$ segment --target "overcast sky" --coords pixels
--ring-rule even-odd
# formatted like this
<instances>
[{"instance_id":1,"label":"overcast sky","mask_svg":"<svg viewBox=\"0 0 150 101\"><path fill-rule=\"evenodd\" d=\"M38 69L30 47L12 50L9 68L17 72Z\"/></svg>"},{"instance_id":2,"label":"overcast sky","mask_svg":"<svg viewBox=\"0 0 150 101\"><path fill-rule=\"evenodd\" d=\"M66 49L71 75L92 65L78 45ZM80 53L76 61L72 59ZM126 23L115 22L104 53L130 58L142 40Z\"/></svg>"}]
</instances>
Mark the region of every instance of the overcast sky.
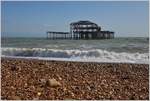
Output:
<instances>
[{"instance_id":1,"label":"overcast sky","mask_svg":"<svg viewBox=\"0 0 150 101\"><path fill-rule=\"evenodd\" d=\"M69 30L69 24L76 21L81 20L89 20L97 24L102 27L102 30L108 30L113 31L115 32L115 36L136 37L146 37L149 35L148 30L148 1L110 1L104 2L106 1L97 1L83 2L79 1L73 2L61 1L25 1L4 1L6 2L2 2L2 11L1 15L2 19L1 18L2 24L2 36L9 37L45 37L46 35L46 31L61 31L68 32Z\"/></svg>"}]
</instances>

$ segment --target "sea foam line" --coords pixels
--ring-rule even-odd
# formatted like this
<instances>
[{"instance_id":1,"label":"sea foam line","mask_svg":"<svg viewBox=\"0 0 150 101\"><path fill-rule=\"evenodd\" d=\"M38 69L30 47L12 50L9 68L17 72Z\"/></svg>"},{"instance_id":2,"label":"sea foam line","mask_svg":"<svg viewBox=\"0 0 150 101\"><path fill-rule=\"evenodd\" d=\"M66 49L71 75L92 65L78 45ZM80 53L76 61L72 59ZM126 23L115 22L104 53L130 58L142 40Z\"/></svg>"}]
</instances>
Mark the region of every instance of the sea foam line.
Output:
<instances>
[{"instance_id":1,"label":"sea foam line","mask_svg":"<svg viewBox=\"0 0 150 101\"><path fill-rule=\"evenodd\" d=\"M51 60L53 59L56 60L77 61L94 62L119 62L136 63L144 63L148 64L149 60L149 54L147 53L129 53L123 52L119 53L105 50L98 49L82 50L77 49L75 50L67 50L55 49L31 48L2 48L2 56L22 57L31 58Z\"/></svg>"}]
</instances>

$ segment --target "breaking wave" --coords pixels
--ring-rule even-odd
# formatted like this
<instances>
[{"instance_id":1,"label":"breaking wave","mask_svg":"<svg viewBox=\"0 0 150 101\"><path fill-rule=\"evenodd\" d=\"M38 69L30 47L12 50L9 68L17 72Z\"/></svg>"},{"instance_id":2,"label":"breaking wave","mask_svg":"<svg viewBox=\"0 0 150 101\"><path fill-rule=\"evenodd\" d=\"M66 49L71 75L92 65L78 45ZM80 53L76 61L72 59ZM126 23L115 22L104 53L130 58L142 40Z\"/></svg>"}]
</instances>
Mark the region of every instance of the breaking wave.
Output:
<instances>
[{"instance_id":1,"label":"breaking wave","mask_svg":"<svg viewBox=\"0 0 150 101\"><path fill-rule=\"evenodd\" d=\"M112 62L135 63L141 63L148 64L149 62L149 54L147 53L131 53L121 52L119 53L111 51L103 50L99 49L81 50L77 49L73 50L64 50L58 49L36 48L2 48L2 57L13 57L30 58L42 59L51 60L59 60L76 61L93 62Z\"/></svg>"}]
</instances>

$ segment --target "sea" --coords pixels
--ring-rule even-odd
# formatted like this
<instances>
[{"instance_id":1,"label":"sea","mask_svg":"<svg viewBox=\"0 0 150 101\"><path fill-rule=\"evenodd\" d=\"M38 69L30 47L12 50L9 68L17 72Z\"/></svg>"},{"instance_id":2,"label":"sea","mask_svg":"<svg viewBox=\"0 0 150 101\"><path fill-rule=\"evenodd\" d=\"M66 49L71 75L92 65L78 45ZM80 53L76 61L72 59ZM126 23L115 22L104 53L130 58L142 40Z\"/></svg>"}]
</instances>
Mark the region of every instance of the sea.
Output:
<instances>
[{"instance_id":1,"label":"sea","mask_svg":"<svg viewBox=\"0 0 150 101\"><path fill-rule=\"evenodd\" d=\"M1 57L18 58L36 59L43 60L50 60L69 61L90 62L115 63L131 63L144 64L148 64L149 62L149 38L141 38L143 37L137 38L139 37L135 38L130 37L126 38L120 38L109 39L93 40L69 40L71 39L65 40L54 40L43 38L1 38Z\"/></svg>"}]
</instances>

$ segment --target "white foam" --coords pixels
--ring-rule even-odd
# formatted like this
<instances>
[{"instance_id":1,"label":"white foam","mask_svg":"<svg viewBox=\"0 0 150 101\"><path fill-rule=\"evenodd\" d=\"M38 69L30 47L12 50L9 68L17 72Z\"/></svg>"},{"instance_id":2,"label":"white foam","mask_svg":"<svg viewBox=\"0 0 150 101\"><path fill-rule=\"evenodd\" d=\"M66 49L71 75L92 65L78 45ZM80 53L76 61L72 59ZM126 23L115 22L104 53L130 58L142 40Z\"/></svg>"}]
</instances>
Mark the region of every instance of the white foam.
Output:
<instances>
[{"instance_id":1,"label":"white foam","mask_svg":"<svg viewBox=\"0 0 150 101\"><path fill-rule=\"evenodd\" d=\"M147 53L128 53L124 52L118 53L116 52L103 50L99 49L81 50L78 49L74 50L62 50L58 49L34 48L2 48L2 56L5 57L11 57L28 58L38 59L47 60L56 60L71 61L75 61L92 62L106 62L129 63L141 63L148 64L149 62L149 54Z\"/></svg>"}]
</instances>

